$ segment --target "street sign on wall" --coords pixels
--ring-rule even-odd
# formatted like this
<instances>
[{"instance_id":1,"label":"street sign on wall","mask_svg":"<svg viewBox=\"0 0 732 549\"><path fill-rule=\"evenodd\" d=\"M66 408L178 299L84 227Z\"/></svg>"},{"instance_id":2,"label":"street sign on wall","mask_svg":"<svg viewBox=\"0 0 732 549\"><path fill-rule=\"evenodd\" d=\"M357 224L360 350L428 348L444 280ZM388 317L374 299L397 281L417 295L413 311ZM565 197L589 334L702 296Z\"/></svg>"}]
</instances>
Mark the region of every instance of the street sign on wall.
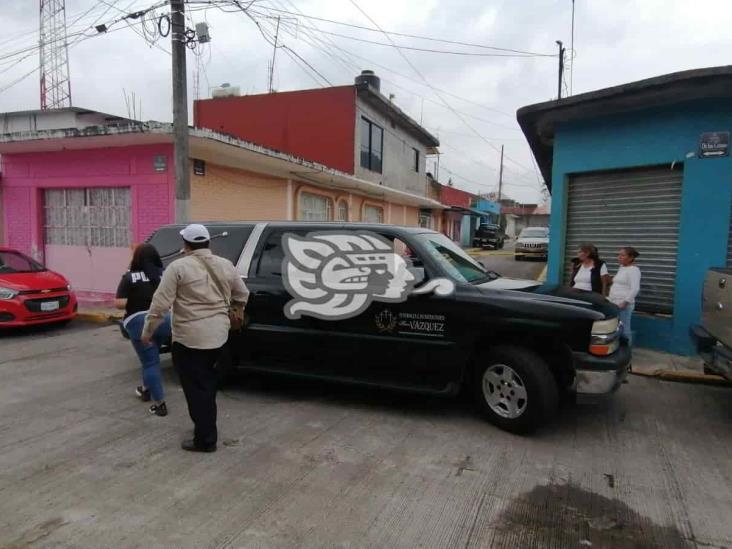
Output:
<instances>
[{"instance_id":1,"label":"street sign on wall","mask_svg":"<svg viewBox=\"0 0 732 549\"><path fill-rule=\"evenodd\" d=\"M722 132L710 132L702 133L700 137L699 150L699 158L727 157L729 153L729 138L730 134L727 130Z\"/></svg>"}]
</instances>

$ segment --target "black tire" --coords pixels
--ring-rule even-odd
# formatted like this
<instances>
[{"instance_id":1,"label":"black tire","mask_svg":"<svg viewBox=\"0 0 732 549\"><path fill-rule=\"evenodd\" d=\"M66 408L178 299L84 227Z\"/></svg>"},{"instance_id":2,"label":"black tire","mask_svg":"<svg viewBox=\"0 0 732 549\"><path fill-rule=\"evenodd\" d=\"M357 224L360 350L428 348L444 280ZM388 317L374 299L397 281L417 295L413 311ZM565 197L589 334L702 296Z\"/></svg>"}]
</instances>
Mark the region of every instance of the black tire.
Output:
<instances>
[{"instance_id":1,"label":"black tire","mask_svg":"<svg viewBox=\"0 0 732 549\"><path fill-rule=\"evenodd\" d=\"M489 421L504 430L519 434L529 433L552 419L558 410L559 396L558 385L545 361L533 351L518 347L506 345L496 347L478 358L471 382L471 390L476 405ZM486 380L486 388L484 392L484 378L489 371L495 376L508 375L515 381L513 386L499 387ZM487 394L497 395L497 391L506 391L504 402L490 404L487 398ZM513 390L520 394L521 386L525 395L525 399L517 398ZM512 404L517 409L512 412L519 414L511 418L511 410L507 407ZM500 410L504 415L495 410Z\"/></svg>"},{"instance_id":2,"label":"black tire","mask_svg":"<svg viewBox=\"0 0 732 549\"><path fill-rule=\"evenodd\" d=\"M503 249L504 247L504 241L500 241L499 246L498 244L498 249Z\"/></svg>"},{"instance_id":3,"label":"black tire","mask_svg":"<svg viewBox=\"0 0 732 549\"><path fill-rule=\"evenodd\" d=\"M514 255L515 262L516 261L520 261L524 258L523 257L518 255Z\"/></svg>"}]
</instances>

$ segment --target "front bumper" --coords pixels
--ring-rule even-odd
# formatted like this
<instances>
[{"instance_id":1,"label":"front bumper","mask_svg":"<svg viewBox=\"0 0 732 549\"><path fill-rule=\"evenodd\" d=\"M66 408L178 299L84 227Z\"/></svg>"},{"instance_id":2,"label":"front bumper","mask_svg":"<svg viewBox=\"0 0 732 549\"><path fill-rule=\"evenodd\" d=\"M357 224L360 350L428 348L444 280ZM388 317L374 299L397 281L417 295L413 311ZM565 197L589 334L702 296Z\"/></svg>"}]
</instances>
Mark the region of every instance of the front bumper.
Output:
<instances>
[{"instance_id":1,"label":"front bumper","mask_svg":"<svg viewBox=\"0 0 732 549\"><path fill-rule=\"evenodd\" d=\"M483 245L495 245L499 242L498 238L492 237L494 238L488 237L481 237L475 239L475 243L477 243Z\"/></svg>"},{"instance_id":2,"label":"front bumper","mask_svg":"<svg viewBox=\"0 0 732 549\"><path fill-rule=\"evenodd\" d=\"M626 341L622 340L619 349L610 356L597 356L583 352L574 352L573 356L576 375L575 377L577 394L592 395L602 395L614 392L627 376L632 355L631 350Z\"/></svg>"},{"instance_id":3,"label":"front bumper","mask_svg":"<svg viewBox=\"0 0 732 549\"><path fill-rule=\"evenodd\" d=\"M704 361L706 368L732 382L732 348L728 347L720 342L706 330L700 326L693 326L691 332L692 337L695 341L697 346L697 351Z\"/></svg>"},{"instance_id":4,"label":"front bumper","mask_svg":"<svg viewBox=\"0 0 732 549\"><path fill-rule=\"evenodd\" d=\"M21 295L9 300L0 300L0 328L13 328L46 324L71 320L77 316L78 306L74 292L59 292L48 294L33 294ZM35 306L29 307L26 302L51 301L55 300L65 305L55 310L46 312Z\"/></svg>"},{"instance_id":5,"label":"front bumper","mask_svg":"<svg viewBox=\"0 0 732 549\"><path fill-rule=\"evenodd\" d=\"M514 254L515 256L536 257L542 257L546 258L548 255L547 249L515 249Z\"/></svg>"}]
</instances>

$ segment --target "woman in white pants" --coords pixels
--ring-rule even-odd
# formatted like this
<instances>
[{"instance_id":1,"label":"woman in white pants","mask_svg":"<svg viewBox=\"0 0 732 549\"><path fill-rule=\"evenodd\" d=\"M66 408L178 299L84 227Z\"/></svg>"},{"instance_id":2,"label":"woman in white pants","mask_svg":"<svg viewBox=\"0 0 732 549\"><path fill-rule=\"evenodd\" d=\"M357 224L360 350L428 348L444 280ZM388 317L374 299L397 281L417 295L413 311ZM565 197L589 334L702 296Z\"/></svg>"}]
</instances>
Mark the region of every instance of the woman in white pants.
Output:
<instances>
[{"instance_id":1,"label":"woman in white pants","mask_svg":"<svg viewBox=\"0 0 732 549\"><path fill-rule=\"evenodd\" d=\"M619 318L622 323L622 336L626 338L629 345L632 344L631 319L633 311L635 307L635 300L640 290L641 272L639 268L634 264L636 259L639 255L638 251L631 247L624 247L619 250L618 261L620 265L617 273L613 278L608 299L617 306L620 310Z\"/></svg>"}]
</instances>

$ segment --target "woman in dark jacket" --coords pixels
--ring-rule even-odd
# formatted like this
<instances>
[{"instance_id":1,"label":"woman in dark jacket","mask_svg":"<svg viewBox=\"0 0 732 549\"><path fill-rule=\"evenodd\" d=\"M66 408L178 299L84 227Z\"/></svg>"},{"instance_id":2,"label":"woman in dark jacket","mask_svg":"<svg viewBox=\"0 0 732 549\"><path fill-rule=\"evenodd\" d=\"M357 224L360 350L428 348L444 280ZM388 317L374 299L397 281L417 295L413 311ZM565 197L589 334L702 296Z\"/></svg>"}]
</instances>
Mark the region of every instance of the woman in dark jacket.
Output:
<instances>
[{"instance_id":1,"label":"woman in dark jacket","mask_svg":"<svg viewBox=\"0 0 732 549\"><path fill-rule=\"evenodd\" d=\"M579 290L596 292L606 296L609 285L610 278L606 263L599 258L598 250L594 245L587 243L580 246L577 253L577 257L573 262L573 268L570 283L571 287Z\"/></svg>"},{"instance_id":2,"label":"woman in dark jacket","mask_svg":"<svg viewBox=\"0 0 732 549\"><path fill-rule=\"evenodd\" d=\"M125 309L125 317L123 327L129 337L141 363L143 384L135 389L137 396L146 402L152 399L155 403L149 408L150 413L159 416L167 416L167 407L165 403L160 364L159 347L163 344L169 342L171 337L171 325L169 315L154 334L154 344L147 346L140 342L147 312L162 276L163 266L160 256L155 247L149 244L141 244L134 251L129 271L124 274L118 288L115 303L118 308Z\"/></svg>"}]
</instances>

